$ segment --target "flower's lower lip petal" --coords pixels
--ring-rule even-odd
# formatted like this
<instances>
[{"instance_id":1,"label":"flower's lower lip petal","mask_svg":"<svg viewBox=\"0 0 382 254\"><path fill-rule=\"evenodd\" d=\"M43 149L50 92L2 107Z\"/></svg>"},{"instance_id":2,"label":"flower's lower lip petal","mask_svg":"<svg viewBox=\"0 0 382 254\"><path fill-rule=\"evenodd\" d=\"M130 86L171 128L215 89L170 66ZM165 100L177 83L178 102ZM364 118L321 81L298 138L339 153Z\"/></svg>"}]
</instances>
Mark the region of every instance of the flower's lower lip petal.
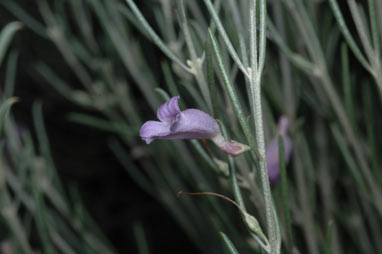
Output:
<instances>
[{"instance_id":1,"label":"flower's lower lip petal","mask_svg":"<svg viewBox=\"0 0 382 254\"><path fill-rule=\"evenodd\" d=\"M170 134L170 125L157 121L148 121L141 127L140 131L140 135L142 139L146 141L147 145L148 144L153 140L159 138L164 137Z\"/></svg>"},{"instance_id":2,"label":"flower's lower lip petal","mask_svg":"<svg viewBox=\"0 0 382 254\"><path fill-rule=\"evenodd\" d=\"M179 132L175 133L171 133L165 136L158 137L161 139L208 139L209 137L209 135L205 135L201 133L184 132Z\"/></svg>"},{"instance_id":3,"label":"flower's lower lip petal","mask_svg":"<svg viewBox=\"0 0 382 254\"><path fill-rule=\"evenodd\" d=\"M267 165L269 165L279 161L279 150L278 137L276 137L267 144L266 149L266 157Z\"/></svg>"},{"instance_id":4,"label":"flower's lower lip petal","mask_svg":"<svg viewBox=\"0 0 382 254\"><path fill-rule=\"evenodd\" d=\"M206 139L214 137L219 132L219 127L216 121L211 116L207 114L202 111L195 109L187 109L179 114L175 122L171 126L171 133L174 134L182 133L182 135L188 135L194 138L202 139L206 138Z\"/></svg>"},{"instance_id":5,"label":"flower's lower lip petal","mask_svg":"<svg viewBox=\"0 0 382 254\"><path fill-rule=\"evenodd\" d=\"M268 165L279 161L279 139L280 138L276 137L266 146L266 155L267 163ZM283 135L284 150L285 162L288 163L289 161L292 149L292 143L290 139L287 135Z\"/></svg>"},{"instance_id":6,"label":"flower's lower lip petal","mask_svg":"<svg viewBox=\"0 0 382 254\"><path fill-rule=\"evenodd\" d=\"M279 143L279 137L276 137L267 145L266 150L266 158L269 177L272 186L274 186L278 181L280 177L280 172ZM292 148L292 143L290 139L287 135L283 135L282 137L284 146L284 153L286 165L289 161L291 156Z\"/></svg>"},{"instance_id":7,"label":"flower's lower lip petal","mask_svg":"<svg viewBox=\"0 0 382 254\"><path fill-rule=\"evenodd\" d=\"M269 180L272 186L276 185L280 178L279 165L277 162L276 164L268 165L268 170Z\"/></svg>"}]
</instances>

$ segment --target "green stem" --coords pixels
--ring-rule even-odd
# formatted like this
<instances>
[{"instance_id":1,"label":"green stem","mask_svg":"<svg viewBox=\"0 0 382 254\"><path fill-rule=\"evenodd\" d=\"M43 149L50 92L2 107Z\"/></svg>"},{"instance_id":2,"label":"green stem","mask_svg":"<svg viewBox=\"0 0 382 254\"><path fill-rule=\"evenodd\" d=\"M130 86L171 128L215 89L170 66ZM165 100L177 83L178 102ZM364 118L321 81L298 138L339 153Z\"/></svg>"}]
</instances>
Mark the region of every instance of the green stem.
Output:
<instances>
[{"instance_id":1,"label":"green stem","mask_svg":"<svg viewBox=\"0 0 382 254\"><path fill-rule=\"evenodd\" d=\"M268 232L268 236L270 244L270 254L279 253L276 219L272 197L269 181L267 166L265 158L265 146L263 126L263 120L261 102L261 86L260 88L261 75L265 57L265 30L265 23L266 19L265 8L265 0L261 0L260 11L260 43L259 54L260 58L258 64L257 53L256 22L256 0L252 0L250 3L250 59L251 68L250 77L250 82L253 118L256 131L256 140L260 157L260 172L263 189L263 194L265 202L265 208Z\"/></svg>"}]
</instances>

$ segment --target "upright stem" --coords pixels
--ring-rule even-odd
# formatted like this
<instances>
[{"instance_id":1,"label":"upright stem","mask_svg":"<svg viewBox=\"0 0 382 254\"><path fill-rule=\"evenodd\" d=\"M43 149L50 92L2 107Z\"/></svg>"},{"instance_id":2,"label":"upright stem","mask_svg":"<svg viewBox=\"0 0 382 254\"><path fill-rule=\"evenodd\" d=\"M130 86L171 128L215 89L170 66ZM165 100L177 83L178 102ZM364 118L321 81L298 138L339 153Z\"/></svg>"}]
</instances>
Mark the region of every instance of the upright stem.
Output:
<instances>
[{"instance_id":1,"label":"upright stem","mask_svg":"<svg viewBox=\"0 0 382 254\"><path fill-rule=\"evenodd\" d=\"M257 31L256 22L256 0L251 0L250 5L250 61L251 67L250 78L251 104L253 108L252 110L255 128L256 130L256 138L258 150L260 157L260 171L264 197L268 232L268 237L270 244L270 254L279 253L277 241L277 228L275 224L276 217L274 214L274 210L268 175L266 160L264 136L262 117L261 96L261 89L260 85L262 69L265 56L265 36L264 31L260 31L260 50L259 54L260 58L258 63L257 54L257 40L256 35ZM261 4L260 30L265 29L265 1L263 0Z\"/></svg>"}]
</instances>

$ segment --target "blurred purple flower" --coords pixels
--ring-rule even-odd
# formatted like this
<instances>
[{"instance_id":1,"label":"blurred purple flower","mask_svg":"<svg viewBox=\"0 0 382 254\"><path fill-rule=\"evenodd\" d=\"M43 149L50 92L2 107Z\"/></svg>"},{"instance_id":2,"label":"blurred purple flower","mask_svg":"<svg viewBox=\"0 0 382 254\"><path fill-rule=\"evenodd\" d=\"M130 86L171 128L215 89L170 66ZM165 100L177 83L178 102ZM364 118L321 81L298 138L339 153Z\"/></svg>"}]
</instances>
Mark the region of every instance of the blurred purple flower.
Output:
<instances>
[{"instance_id":1,"label":"blurred purple flower","mask_svg":"<svg viewBox=\"0 0 382 254\"><path fill-rule=\"evenodd\" d=\"M200 110L196 109L187 109L181 112L178 105L179 96L175 96L158 108L157 113L157 118L161 121L148 121L141 126L140 134L141 138L148 144L156 139L210 139L224 152L231 155L238 155L250 149L248 146L239 143L235 141L226 141L221 134L218 123L211 116Z\"/></svg>"},{"instance_id":2,"label":"blurred purple flower","mask_svg":"<svg viewBox=\"0 0 382 254\"><path fill-rule=\"evenodd\" d=\"M287 164L289 162L292 150L292 144L291 140L287 134L287 132L289 125L289 121L286 116L282 116L279 120L277 128L279 134L269 142L266 147L266 156L268 172L269 178L271 185L276 185L278 181L280 176L280 171L279 150L279 136L281 136L283 141L284 147L285 163Z\"/></svg>"}]
</instances>

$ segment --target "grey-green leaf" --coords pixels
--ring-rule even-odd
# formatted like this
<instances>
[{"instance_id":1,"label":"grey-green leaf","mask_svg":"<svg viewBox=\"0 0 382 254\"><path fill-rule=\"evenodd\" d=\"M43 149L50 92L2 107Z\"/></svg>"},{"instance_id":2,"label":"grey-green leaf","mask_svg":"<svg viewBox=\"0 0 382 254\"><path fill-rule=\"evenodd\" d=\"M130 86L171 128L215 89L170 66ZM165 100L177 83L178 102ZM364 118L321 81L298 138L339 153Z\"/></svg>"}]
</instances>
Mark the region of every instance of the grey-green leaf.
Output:
<instances>
[{"instance_id":1,"label":"grey-green leaf","mask_svg":"<svg viewBox=\"0 0 382 254\"><path fill-rule=\"evenodd\" d=\"M1 135L7 116L12 105L18 101L19 100L15 97L14 97L7 99L0 107L0 135Z\"/></svg>"},{"instance_id":2,"label":"grey-green leaf","mask_svg":"<svg viewBox=\"0 0 382 254\"><path fill-rule=\"evenodd\" d=\"M23 26L21 22L16 21L8 24L1 30L0 37L0 66L1 68L1 64L6 52L15 33L23 27L21 26Z\"/></svg>"},{"instance_id":3,"label":"grey-green leaf","mask_svg":"<svg viewBox=\"0 0 382 254\"><path fill-rule=\"evenodd\" d=\"M222 232L220 232L221 236L222 236L223 240L225 246L228 251L228 253L233 254L239 254L238 250L236 248L227 236Z\"/></svg>"}]
</instances>

